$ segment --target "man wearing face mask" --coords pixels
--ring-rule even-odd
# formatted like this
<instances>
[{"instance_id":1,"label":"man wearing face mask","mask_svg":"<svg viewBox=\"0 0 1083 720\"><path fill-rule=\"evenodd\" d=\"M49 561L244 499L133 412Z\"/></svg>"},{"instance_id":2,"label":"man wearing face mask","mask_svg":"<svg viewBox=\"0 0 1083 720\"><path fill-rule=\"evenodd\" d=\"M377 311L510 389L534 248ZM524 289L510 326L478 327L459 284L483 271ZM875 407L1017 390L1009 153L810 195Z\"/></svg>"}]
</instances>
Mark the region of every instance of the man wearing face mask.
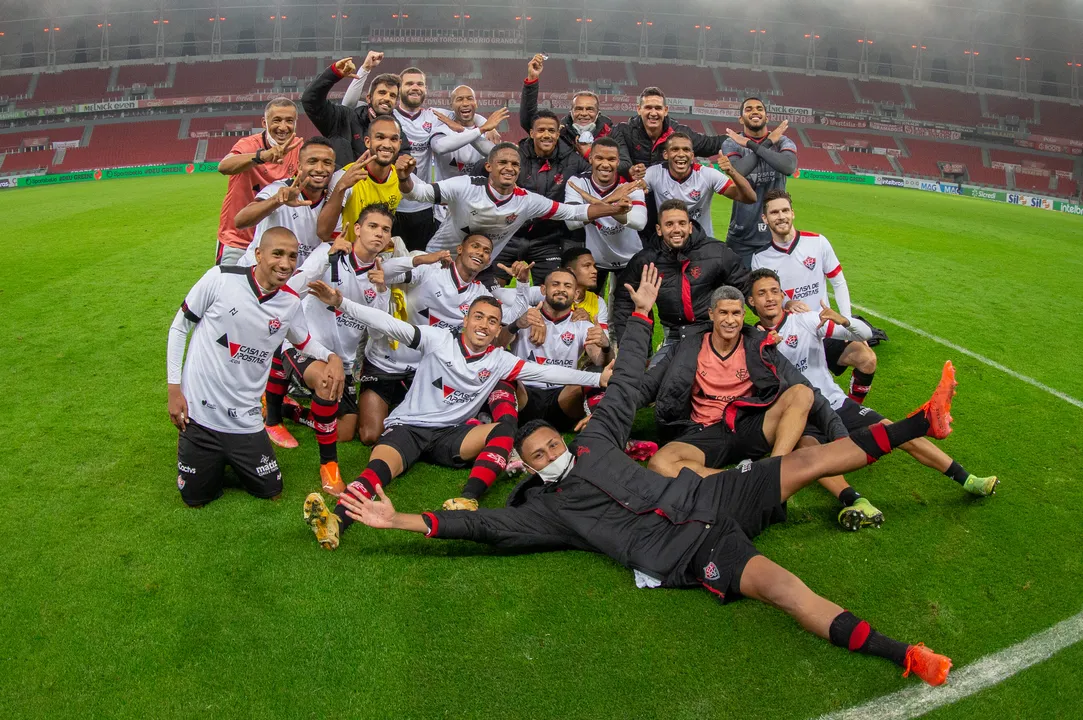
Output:
<instances>
[{"instance_id":1,"label":"man wearing face mask","mask_svg":"<svg viewBox=\"0 0 1083 720\"><path fill-rule=\"evenodd\" d=\"M610 323L613 337L619 344L624 328L633 309L632 299L623 288L638 276L644 266L654 263L663 279L658 299L658 312L665 331L665 340L652 360L655 365L686 334L695 327L709 325L710 296L714 289L722 285L730 285L748 293L748 272L734 253L723 243L709 237L690 221L688 209L682 200L670 199L660 205L655 235L644 243L644 248L631 258L616 285Z\"/></svg>"},{"instance_id":2,"label":"man wearing face mask","mask_svg":"<svg viewBox=\"0 0 1083 720\"><path fill-rule=\"evenodd\" d=\"M379 487L377 501L348 490L341 500L346 516L374 528L407 530L442 539L467 539L517 551L575 549L603 553L634 572L646 585L674 587L704 587L725 603L747 596L785 610L815 635L853 652L885 658L933 685L945 683L952 661L923 646L899 642L872 629L868 623L809 589L799 578L760 554L750 540L770 525L785 519L785 504L789 497L821 476L864 467L904 442L927 435L943 439L951 432L949 411L955 383L950 361L932 398L907 420L905 428L878 425L827 445L812 447L705 478L687 471L675 478L665 478L628 459L622 450L632 428L651 335L650 312L660 285L655 267L643 267L638 288L627 288L635 307L607 393L572 449L566 446L560 434L543 420L522 426L515 442L526 464L536 473L514 489L504 508L464 512L398 513Z\"/></svg>"},{"instance_id":3,"label":"man wearing face mask","mask_svg":"<svg viewBox=\"0 0 1083 720\"><path fill-rule=\"evenodd\" d=\"M569 112L560 122L560 133L562 140L573 146L584 133L588 133L595 139L608 136L616 123L610 118L599 111L600 106L598 95L588 90L583 90L575 93L572 98L572 106ZM527 74L522 91L520 109L520 122L524 130L531 130L532 121L538 110L539 80L543 70L545 55L535 54L528 64Z\"/></svg>"}]
</instances>

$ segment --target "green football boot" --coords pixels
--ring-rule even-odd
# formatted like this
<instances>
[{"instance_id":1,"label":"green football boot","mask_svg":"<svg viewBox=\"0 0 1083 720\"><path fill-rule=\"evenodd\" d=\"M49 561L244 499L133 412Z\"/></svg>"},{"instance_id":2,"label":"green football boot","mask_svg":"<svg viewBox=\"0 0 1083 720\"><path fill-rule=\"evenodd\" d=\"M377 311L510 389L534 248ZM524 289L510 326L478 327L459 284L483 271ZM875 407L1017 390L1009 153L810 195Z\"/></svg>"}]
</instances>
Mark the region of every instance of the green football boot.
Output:
<instances>
[{"instance_id":1,"label":"green football boot","mask_svg":"<svg viewBox=\"0 0 1083 720\"><path fill-rule=\"evenodd\" d=\"M853 505L844 508L839 512L838 519L839 524L844 528L851 531L856 531L864 527L873 526L879 528L884 520L883 513L876 508L864 497L859 497Z\"/></svg>"},{"instance_id":2,"label":"green football boot","mask_svg":"<svg viewBox=\"0 0 1083 720\"><path fill-rule=\"evenodd\" d=\"M995 494L996 488L999 484L999 480L996 476L980 477L970 474L963 485L964 490L976 496L990 496Z\"/></svg>"}]
</instances>

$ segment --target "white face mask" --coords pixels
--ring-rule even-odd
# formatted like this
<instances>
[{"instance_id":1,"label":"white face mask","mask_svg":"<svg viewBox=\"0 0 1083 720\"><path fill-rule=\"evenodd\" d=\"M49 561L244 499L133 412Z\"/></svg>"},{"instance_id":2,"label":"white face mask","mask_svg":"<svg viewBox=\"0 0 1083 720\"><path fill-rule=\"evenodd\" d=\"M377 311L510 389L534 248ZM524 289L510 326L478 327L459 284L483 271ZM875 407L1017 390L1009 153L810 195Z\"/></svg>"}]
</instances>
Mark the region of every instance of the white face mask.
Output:
<instances>
[{"instance_id":1,"label":"white face mask","mask_svg":"<svg viewBox=\"0 0 1083 720\"><path fill-rule=\"evenodd\" d=\"M595 128L595 123L582 124L574 123L574 121L572 126L575 130L577 136L585 132L592 132Z\"/></svg>"},{"instance_id":2,"label":"white face mask","mask_svg":"<svg viewBox=\"0 0 1083 720\"><path fill-rule=\"evenodd\" d=\"M544 483L555 483L562 479L570 470L574 465L575 459L571 452L567 448L562 455L541 469L535 471Z\"/></svg>"}]
</instances>

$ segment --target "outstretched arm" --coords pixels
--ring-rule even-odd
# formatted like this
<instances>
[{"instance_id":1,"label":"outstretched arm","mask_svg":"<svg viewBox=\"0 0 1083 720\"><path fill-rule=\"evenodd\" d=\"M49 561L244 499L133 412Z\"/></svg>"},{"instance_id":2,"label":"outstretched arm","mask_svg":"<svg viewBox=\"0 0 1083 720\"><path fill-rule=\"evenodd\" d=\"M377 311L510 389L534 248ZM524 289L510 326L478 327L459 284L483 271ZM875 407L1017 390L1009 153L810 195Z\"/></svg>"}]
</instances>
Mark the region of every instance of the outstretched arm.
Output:
<instances>
[{"instance_id":1,"label":"outstretched arm","mask_svg":"<svg viewBox=\"0 0 1083 720\"><path fill-rule=\"evenodd\" d=\"M356 320L371 329L382 333L395 340L405 343L412 349L420 349L422 341L422 333L418 327L400 320L383 311L366 307L343 297L341 292L320 281L309 284L310 291L323 303L341 309L343 313Z\"/></svg>"}]
</instances>

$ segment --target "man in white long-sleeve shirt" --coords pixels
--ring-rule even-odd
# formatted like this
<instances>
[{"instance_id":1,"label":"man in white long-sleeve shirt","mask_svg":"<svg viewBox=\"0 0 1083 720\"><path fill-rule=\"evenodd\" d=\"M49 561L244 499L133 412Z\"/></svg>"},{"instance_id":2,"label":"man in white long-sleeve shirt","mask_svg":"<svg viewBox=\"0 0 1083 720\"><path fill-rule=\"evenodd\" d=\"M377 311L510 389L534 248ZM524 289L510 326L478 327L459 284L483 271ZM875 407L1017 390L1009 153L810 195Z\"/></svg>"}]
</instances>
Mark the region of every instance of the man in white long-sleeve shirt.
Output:
<instances>
[{"instance_id":1,"label":"man in white long-sleeve shirt","mask_svg":"<svg viewBox=\"0 0 1083 720\"><path fill-rule=\"evenodd\" d=\"M837 385L829 369L822 341L826 339L860 342L872 338L872 330L864 321L833 311L824 299L820 301L820 312L790 313L783 309L786 298L778 275L770 269L760 268L751 272L749 305L760 319L760 325L775 337L778 350L827 400L850 434L879 423L891 424L888 420L871 408L855 402ZM997 477L978 477L970 473L927 438L921 437L898 446L921 463L956 481L969 493L981 496L992 495L998 483ZM837 518L841 525L850 530L883 523L883 514L850 486L842 476L823 477L818 481L839 499L843 506ZM798 443L799 447L828 442L823 432L807 427L805 434Z\"/></svg>"},{"instance_id":2,"label":"man in white long-sleeve shirt","mask_svg":"<svg viewBox=\"0 0 1083 720\"><path fill-rule=\"evenodd\" d=\"M620 202L570 206L517 187L521 161L518 147L511 143L500 143L490 151L486 165L488 177L460 177L429 184L419 179L417 175L399 176L403 197L448 206L448 215L428 244L428 251L453 250L469 235L484 234L493 240L492 257L497 257L514 234L524 225L538 219L572 220L590 222L602 218L626 213L632 206L626 197Z\"/></svg>"},{"instance_id":3,"label":"man in white long-sleeve shirt","mask_svg":"<svg viewBox=\"0 0 1083 720\"><path fill-rule=\"evenodd\" d=\"M474 463L461 497L445 502L446 509L477 510L477 501L506 466L517 423L502 420L508 416L500 405L514 406L514 394L495 402L489 395L501 381L512 383L519 379L596 387L605 385L608 374L589 373L570 368L530 363L492 345L502 327L501 304L491 296L478 297L469 306L461 331L410 324L342 298L342 294L319 282L310 287L320 300L338 308L371 328L423 352L413 383L403 402L391 413L386 422L387 430L371 453L369 463L352 487L372 497L376 486L387 484L420 459L448 467L461 468ZM318 520L323 517L322 501L313 504L306 499L305 516L316 531L321 545L329 550L338 546L339 533L350 523L341 507L336 508L337 521L332 521L333 528ZM466 425L488 399L496 422L484 425Z\"/></svg>"},{"instance_id":4,"label":"man in white long-sleeve shirt","mask_svg":"<svg viewBox=\"0 0 1083 720\"><path fill-rule=\"evenodd\" d=\"M817 233L795 230L792 199L786 190L768 190L764 200L763 220L767 223L772 235L771 246L753 255L752 268L769 268L778 274L787 301L804 302L808 307L818 309L822 300L830 305L826 286L829 281L834 288L835 302L840 314L846 317L852 317L850 295L841 264L827 238ZM848 395L855 403L862 404L870 390L877 364L876 354L866 342L831 338L826 338L823 343L830 371L837 376L843 374L848 366L853 368Z\"/></svg>"},{"instance_id":5,"label":"man in white long-sleeve shirt","mask_svg":"<svg viewBox=\"0 0 1083 720\"><path fill-rule=\"evenodd\" d=\"M281 474L261 416L260 399L268 380L272 356L285 338L300 351L324 363L322 383L331 397L340 396L345 378L341 360L309 335L299 296L286 284L295 271L298 251L297 239L289 229L278 227L264 233L257 254L257 265L249 268L217 266L208 271L189 291L169 330L167 357L168 406L170 418L180 431L178 443L178 487L185 504L199 507L222 495L225 464L232 466L245 490L258 498L273 498L283 490ZM191 332L192 338L185 358L185 342Z\"/></svg>"}]
</instances>

